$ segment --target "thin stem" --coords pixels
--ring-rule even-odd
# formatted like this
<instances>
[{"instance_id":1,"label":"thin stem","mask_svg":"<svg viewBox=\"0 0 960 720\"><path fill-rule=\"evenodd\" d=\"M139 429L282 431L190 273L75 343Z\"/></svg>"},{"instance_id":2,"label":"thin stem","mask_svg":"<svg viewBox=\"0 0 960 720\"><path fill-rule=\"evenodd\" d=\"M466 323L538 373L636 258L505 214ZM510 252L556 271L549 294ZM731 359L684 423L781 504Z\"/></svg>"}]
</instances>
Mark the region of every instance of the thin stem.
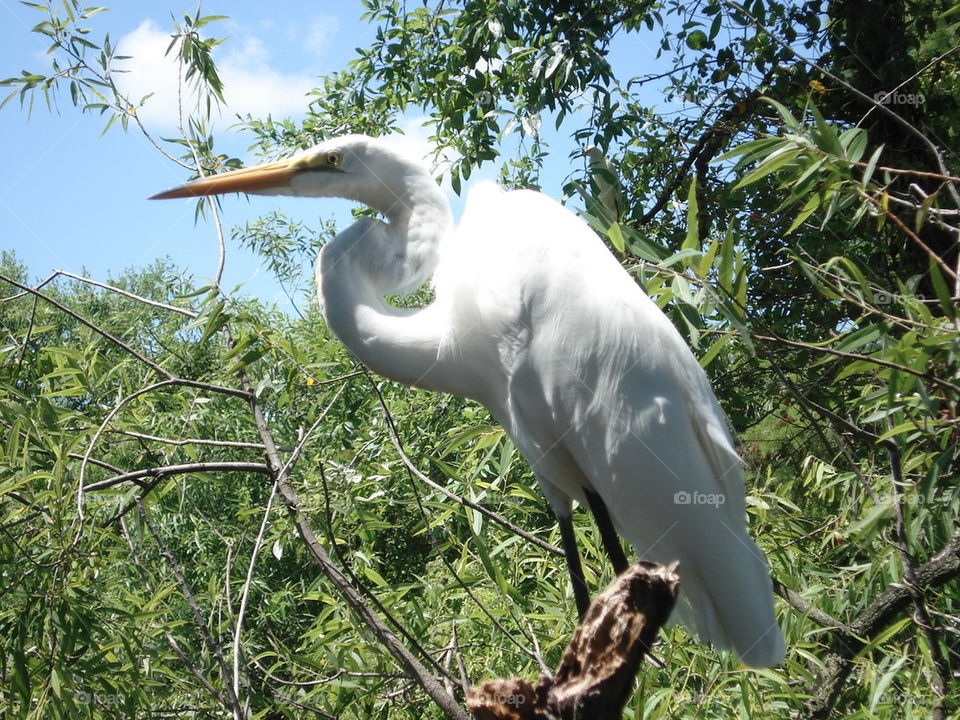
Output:
<instances>
[{"instance_id":1,"label":"thin stem","mask_svg":"<svg viewBox=\"0 0 960 720\"><path fill-rule=\"evenodd\" d=\"M215 688L190 660L180 647L170 632L163 632L168 645L184 665L217 702L221 703L225 708L230 709L230 702L219 690ZM144 564L141 559L127 527L125 520L121 518L118 523L121 535L127 545L133 560L133 565L139 576L144 588L151 589L151 584L144 568Z\"/></svg>"},{"instance_id":2,"label":"thin stem","mask_svg":"<svg viewBox=\"0 0 960 720\"><path fill-rule=\"evenodd\" d=\"M241 656L241 632L257 557L261 548L269 517L278 488L279 477L287 474L299 458L301 452L307 441L335 404L344 390L346 386L342 385L327 406L320 414L306 433L303 433L290 457L283 466L280 476L276 476L268 500L250 558L242 593L240 606L235 624L234 637L233 672L234 692L239 696L239 668ZM265 470L269 473L270 469L264 466Z\"/></svg>"},{"instance_id":3,"label":"thin stem","mask_svg":"<svg viewBox=\"0 0 960 720\"><path fill-rule=\"evenodd\" d=\"M455 580L476 605L502 634L530 658L536 661L541 660L536 652L520 643L489 610L463 581L447 558L436 546L436 542L430 534L431 540L434 544L437 555ZM386 421L394 445L399 453L403 454L398 432L391 413L381 392L372 378L368 374L368 379L378 399ZM429 517L423 505L422 500L413 482L414 476L408 464L407 470L418 508L424 521L425 527L429 528ZM519 632L526 637L526 632L512 612L510 617L516 622Z\"/></svg>"},{"instance_id":4,"label":"thin stem","mask_svg":"<svg viewBox=\"0 0 960 720\"><path fill-rule=\"evenodd\" d=\"M252 472L262 474L269 474L270 470L264 463L242 462L198 462L154 467L125 473L100 481L82 486L85 492L97 491L109 488L128 481L134 481L146 478L156 478L200 472L232 471L237 472Z\"/></svg>"},{"instance_id":5,"label":"thin stem","mask_svg":"<svg viewBox=\"0 0 960 720\"><path fill-rule=\"evenodd\" d=\"M272 434L256 397L251 392L249 402L256 426L266 448L265 453L273 475L277 480L278 489L301 538L304 542L312 558L363 622L394 657L438 705L450 720L470 720L469 716L445 691L442 684L437 681L418 658L412 654L367 603L359 592L337 567L321 544L301 511L301 502L283 469ZM246 374L241 370L239 374L242 388L249 392L250 388Z\"/></svg>"},{"instance_id":6,"label":"thin stem","mask_svg":"<svg viewBox=\"0 0 960 720\"><path fill-rule=\"evenodd\" d=\"M897 363L852 352L836 350L832 348L801 342L789 340L781 337L756 334L750 334L750 338L761 341L781 344L850 359L859 360L900 371L926 380L960 394L960 386L929 374ZM737 332L731 331L727 334L740 334Z\"/></svg>"},{"instance_id":7,"label":"thin stem","mask_svg":"<svg viewBox=\"0 0 960 720\"><path fill-rule=\"evenodd\" d=\"M229 441L194 438L176 439L157 436L133 431L117 429L110 429L108 432L127 436L139 439L177 446L196 445L263 450L264 446L260 443L237 441Z\"/></svg>"},{"instance_id":8,"label":"thin stem","mask_svg":"<svg viewBox=\"0 0 960 720\"><path fill-rule=\"evenodd\" d=\"M111 291L137 301L144 304L178 313L187 317L192 318L198 317L197 313L181 308L161 302L151 300L114 286L81 276L62 269L55 269L55 274L64 276Z\"/></svg>"},{"instance_id":9,"label":"thin stem","mask_svg":"<svg viewBox=\"0 0 960 720\"><path fill-rule=\"evenodd\" d=\"M881 202L868 193L858 187L857 192L860 196L872 203L875 207L879 208L883 214L897 225L899 229L924 251L946 274L956 282L960 282L960 276L936 253L895 214L882 206Z\"/></svg>"},{"instance_id":10,"label":"thin stem","mask_svg":"<svg viewBox=\"0 0 960 720\"><path fill-rule=\"evenodd\" d=\"M257 558L262 547L267 525L272 509L274 500L277 494L277 483L275 479L268 498L266 506L263 511L261 521L251 554L241 596L240 605L235 623L233 642L233 694L238 697L240 693L239 669L242 655L241 646L241 636L242 628Z\"/></svg>"},{"instance_id":11,"label":"thin stem","mask_svg":"<svg viewBox=\"0 0 960 720\"><path fill-rule=\"evenodd\" d=\"M939 180L960 182L960 177L938 173L902 168L896 168L885 166L876 166L875 170L883 171L893 174L903 174L930 178ZM868 163L859 161L849 163L855 166L864 168L868 167Z\"/></svg>"}]
</instances>

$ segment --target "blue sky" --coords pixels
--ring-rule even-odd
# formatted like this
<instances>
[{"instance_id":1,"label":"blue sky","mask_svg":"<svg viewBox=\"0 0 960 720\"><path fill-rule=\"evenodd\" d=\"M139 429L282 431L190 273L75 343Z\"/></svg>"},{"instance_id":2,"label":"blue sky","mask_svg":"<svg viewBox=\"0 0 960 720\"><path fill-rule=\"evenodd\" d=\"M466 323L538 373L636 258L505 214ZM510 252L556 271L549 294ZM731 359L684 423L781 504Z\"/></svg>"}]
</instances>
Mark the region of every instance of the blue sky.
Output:
<instances>
[{"instance_id":1,"label":"blue sky","mask_svg":"<svg viewBox=\"0 0 960 720\"><path fill-rule=\"evenodd\" d=\"M193 201L149 202L147 196L184 181L185 172L161 156L137 130L121 131L118 124L101 137L105 118L81 113L63 97L53 114L39 101L30 117L13 101L0 111L0 131L6 139L0 189L0 223L4 249L13 249L35 277L45 277L56 267L104 280L128 267L143 266L166 254L180 267L199 278L211 278L216 268L217 246L210 224L194 225ZM224 81L228 106L216 127L217 149L252 162L249 136L229 129L235 113L298 117L307 104L305 93L315 86L317 77L340 69L374 36L375 28L359 19L364 9L360 2L317 3L226 1L204 3L203 14L231 16L211 27L211 35L229 37L214 55ZM163 57L173 16L186 7L178 4L125 2L90 20L95 39L108 32L123 54L132 55L123 88L133 99L156 90L140 118L156 136L175 135L176 72ZM44 73L50 70L45 41L29 31L43 16L13 0L0 0L1 76L14 76L24 69ZM320 217L348 221L349 204L342 202L232 196L224 199L225 231L278 208L316 228ZM282 295L257 259L228 240L228 259L223 286L228 289L242 283L244 291L284 305ZM631 75L668 69L653 58L652 44L632 35L618 45L619 61L631 64ZM571 166L567 156L573 146L563 132L551 138L554 152L546 173L545 190L555 196ZM402 123L410 151L424 155L430 150L422 118L412 113ZM478 176L491 178L496 168L490 167ZM452 197L456 215L460 203Z\"/></svg>"}]
</instances>

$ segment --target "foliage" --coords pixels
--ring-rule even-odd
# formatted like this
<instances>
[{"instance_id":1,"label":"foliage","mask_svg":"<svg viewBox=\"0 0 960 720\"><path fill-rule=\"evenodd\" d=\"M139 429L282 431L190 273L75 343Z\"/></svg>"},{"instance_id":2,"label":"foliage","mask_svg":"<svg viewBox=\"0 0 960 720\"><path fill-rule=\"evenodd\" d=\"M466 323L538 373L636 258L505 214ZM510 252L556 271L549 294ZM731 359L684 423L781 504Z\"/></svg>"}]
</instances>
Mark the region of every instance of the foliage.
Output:
<instances>
[{"instance_id":1,"label":"foliage","mask_svg":"<svg viewBox=\"0 0 960 720\"><path fill-rule=\"evenodd\" d=\"M344 132L386 133L412 105L429 114L438 147L455 151L454 189L484 162L498 162L505 184L534 186L562 128L574 156L593 143L614 163L625 203L617 222L588 218L694 347L744 444L751 531L771 560L789 652L781 667L753 672L671 628L656 650L662 666L644 668L625 717L824 717L943 717L956 709L960 492L957 487L960 410L957 158L932 137L955 137L957 105L956 3L904 1L895 16L858 14L843 0L821 3L631 1L554 4L473 0L408 7L394 0L366 0L366 20L378 24L377 40L346 68L321 80L304 122L248 117L244 125L259 153L272 157ZM415 718L443 716L368 620L316 566L296 524L305 517L346 578L432 672L458 694L460 679L535 674L555 664L575 625L564 564L541 544L559 542L554 522L514 447L480 406L411 390L363 373L329 333L313 301L299 302L297 318L193 280L163 260L97 285L67 273L33 284L14 256L3 253L0 360L0 715L41 718L103 717ZM28 4L44 17L33 30L50 38L52 68L4 80L22 106L67 96L76 107L146 133L136 111L151 98L125 99L112 80L119 61L107 36L96 40L96 9L71 1ZM202 102L184 111L179 138L153 141L168 158L196 174L237 166L238 160L218 154L205 120L224 92L214 60L216 21L198 11L175 22L171 46ZM293 300L312 296L311 256L335 228L306 229L276 213L234 231L232 240L259 253ZM652 37L674 68L664 76L635 75L610 60L619 42ZM584 513L576 526L592 588L612 579L594 527ZM903 82L931 101L900 107L884 95ZM870 80L854 57L890 56ZM274 493L285 475L301 499L291 506ZM671 103L659 110L642 99L652 82ZM566 191L589 193L589 177L574 170ZM508 529L502 519L533 533L540 546ZM286 475L271 465L270 445L290 468ZM875 611L889 597L900 598L888 614ZM196 206L219 223L214 203ZM428 302L427 290L404 303Z\"/></svg>"}]
</instances>

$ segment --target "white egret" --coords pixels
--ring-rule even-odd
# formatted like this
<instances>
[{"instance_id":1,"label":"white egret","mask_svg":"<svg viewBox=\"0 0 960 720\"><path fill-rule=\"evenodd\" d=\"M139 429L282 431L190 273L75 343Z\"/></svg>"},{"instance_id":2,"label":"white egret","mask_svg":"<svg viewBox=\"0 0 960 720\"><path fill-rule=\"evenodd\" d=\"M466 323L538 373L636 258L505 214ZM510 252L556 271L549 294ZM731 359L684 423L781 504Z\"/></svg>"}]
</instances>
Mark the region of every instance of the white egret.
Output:
<instances>
[{"instance_id":1,"label":"white egret","mask_svg":"<svg viewBox=\"0 0 960 720\"><path fill-rule=\"evenodd\" d=\"M571 522L573 500L592 509L617 573L628 565L616 531L631 543L640 557L664 563L678 561L682 593L676 610L681 621L704 640L735 653L750 666L769 666L782 660L785 645L774 615L770 577L764 557L747 533L743 477L725 417L698 362L670 322L580 219L546 195L527 190L505 191L493 184L480 184L471 193L460 224L454 229L448 200L425 168L397 152L388 139L349 135L323 142L288 159L197 180L153 197L182 198L231 192L350 198L381 212L389 222L363 217L337 235L321 252L316 273L328 326L358 359L380 374L412 386L457 394L482 402L505 429L532 468L558 520L579 613L583 615L589 602ZM414 290L432 277L436 301L421 309L400 309L385 302L384 296Z\"/></svg>"},{"instance_id":2,"label":"white egret","mask_svg":"<svg viewBox=\"0 0 960 720\"><path fill-rule=\"evenodd\" d=\"M583 152L588 161L592 184L595 191L594 195L596 202L595 210L604 222L606 227L619 220L623 204L623 199L617 186L618 182L616 169L597 146L589 146Z\"/></svg>"}]
</instances>

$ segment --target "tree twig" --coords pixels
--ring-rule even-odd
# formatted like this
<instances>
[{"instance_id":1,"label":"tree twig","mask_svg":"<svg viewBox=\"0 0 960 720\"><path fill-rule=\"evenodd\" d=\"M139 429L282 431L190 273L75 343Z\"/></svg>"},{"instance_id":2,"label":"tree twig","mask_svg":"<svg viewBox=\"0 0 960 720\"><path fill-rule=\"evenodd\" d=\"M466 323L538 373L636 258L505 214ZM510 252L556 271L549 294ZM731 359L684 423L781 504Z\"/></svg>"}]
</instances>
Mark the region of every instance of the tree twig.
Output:
<instances>
[{"instance_id":1,"label":"tree twig","mask_svg":"<svg viewBox=\"0 0 960 720\"><path fill-rule=\"evenodd\" d=\"M73 318L97 334L113 343L162 376L168 379L173 379L173 375L168 371L118 338L54 299L34 288L21 283L0 273L0 280L44 300L65 314Z\"/></svg>"},{"instance_id":2,"label":"tree twig","mask_svg":"<svg viewBox=\"0 0 960 720\"><path fill-rule=\"evenodd\" d=\"M56 269L54 273L113 292L134 300L142 304L167 310L183 315L190 318L195 318L199 315L192 311L157 301L152 300L114 286L60 269Z\"/></svg>"},{"instance_id":3,"label":"tree twig","mask_svg":"<svg viewBox=\"0 0 960 720\"><path fill-rule=\"evenodd\" d=\"M83 485L83 491L88 492L106 489L127 481L135 481L144 478L159 478L167 476L204 472L232 471L237 472L252 472L262 474L270 474L270 469L262 463L235 461L223 462L197 462L154 467L128 472L100 481Z\"/></svg>"},{"instance_id":4,"label":"tree twig","mask_svg":"<svg viewBox=\"0 0 960 720\"><path fill-rule=\"evenodd\" d=\"M274 485L271 490L254 545L252 550L242 591L240 605L235 622L233 644L234 649L233 660L233 674L234 692L239 696L239 671L241 656L241 633L256 561L260 551L275 497L277 493L277 482L275 477ZM301 434L293 452L284 465L281 471L281 475L287 474L292 466L296 463L306 443L340 397L346 386L342 385L331 400L306 432ZM269 473L269 468L264 467Z\"/></svg>"}]
</instances>

